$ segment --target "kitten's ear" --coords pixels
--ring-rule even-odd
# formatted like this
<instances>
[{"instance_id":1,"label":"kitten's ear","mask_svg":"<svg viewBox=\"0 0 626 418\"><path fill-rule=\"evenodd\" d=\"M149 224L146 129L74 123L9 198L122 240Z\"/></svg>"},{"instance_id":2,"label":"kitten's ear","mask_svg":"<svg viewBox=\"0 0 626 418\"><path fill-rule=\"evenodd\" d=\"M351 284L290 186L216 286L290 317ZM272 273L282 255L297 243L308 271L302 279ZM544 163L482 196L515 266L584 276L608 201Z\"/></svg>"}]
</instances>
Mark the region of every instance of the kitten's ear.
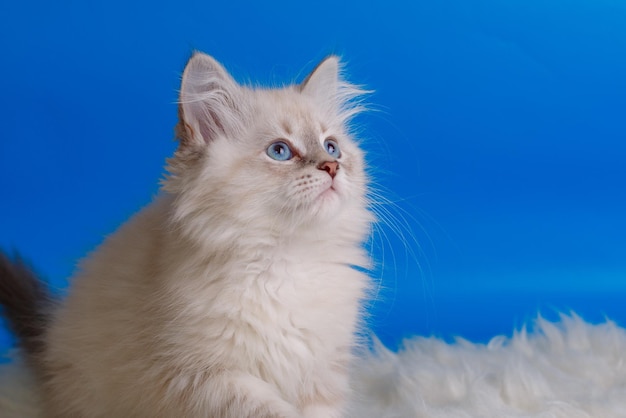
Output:
<instances>
[{"instance_id":1,"label":"kitten's ear","mask_svg":"<svg viewBox=\"0 0 626 418\"><path fill-rule=\"evenodd\" d=\"M308 76L300 86L301 92L311 96L319 103L323 105L336 105L336 101L340 86L339 69L339 60L337 56L332 55L322 60L318 65Z\"/></svg>"},{"instance_id":2,"label":"kitten's ear","mask_svg":"<svg viewBox=\"0 0 626 418\"><path fill-rule=\"evenodd\" d=\"M177 135L181 141L181 146L198 145L203 145L209 142L219 135L230 133L234 123L237 119L237 105L240 101L241 88L223 67L213 58L205 54L197 52L192 55L183 72L179 101L179 123L177 127Z\"/></svg>"}]
</instances>

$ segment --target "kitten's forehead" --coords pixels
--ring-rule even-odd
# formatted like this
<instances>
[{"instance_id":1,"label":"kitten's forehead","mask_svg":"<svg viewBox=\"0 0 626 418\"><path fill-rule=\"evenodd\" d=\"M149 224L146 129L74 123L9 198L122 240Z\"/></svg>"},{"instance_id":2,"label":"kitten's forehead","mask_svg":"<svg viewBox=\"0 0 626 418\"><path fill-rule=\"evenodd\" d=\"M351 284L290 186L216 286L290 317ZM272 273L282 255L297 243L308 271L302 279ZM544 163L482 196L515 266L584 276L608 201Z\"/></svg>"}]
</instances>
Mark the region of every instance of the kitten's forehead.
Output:
<instances>
[{"instance_id":1,"label":"kitten's forehead","mask_svg":"<svg viewBox=\"0 0 626 418\"><path fill-rule=\"evenodd\" d=\"M318 120L311 115L300 115L300 117L293 117L287 114L279 117L280 122L278 127L287 135L297 135L304 136L324 134L328 131L328 126L322 120Z\"/></svg>"},{"instance_id":2,"label":"kitten's forehead","mask_svg":"<svg viewBox=\"0 0 626 418\"><path fill-rule=\"evenodd\" d=\"M289 139L304 148L318 147L321 138L330 134L331 128L331 124L327 115L300 93L292 90L285 90L281 91L270 91L273 106L265 108L264 123L268 129L272 131L273 135ZM264 107L262 101L261 106Z\"/></svg>"},{"instance_id":3,"label":"kitten's forehead","mask_svg":"<svg viewBox=\"0 0 626 418\"><path fill-rule=\"evenodd\" d=\"M322 121L317 120L311 115L305 115L305 117L291 117L288 115L284 115L280 120L279 127L283 136L297 143L307 149L316 148L319 146L320 140L327 132L328 129Z\"/></svg>"},{"instance_id":4,"label":"kitten's forehead","mask_svg":"<svg viewBox=\"0 0 626 418\"><path fill-rule=\"evenodd\" d=\"M308 157L313 159L327 156L326 152L322 152L322 143L325 137L328 136L327 129L322 122L312 117L294 119L284 118L281 127L282 129L286 125L292 133L284 136L291 141L299 151L305 153Z\"/></svg>"}]
</instances>

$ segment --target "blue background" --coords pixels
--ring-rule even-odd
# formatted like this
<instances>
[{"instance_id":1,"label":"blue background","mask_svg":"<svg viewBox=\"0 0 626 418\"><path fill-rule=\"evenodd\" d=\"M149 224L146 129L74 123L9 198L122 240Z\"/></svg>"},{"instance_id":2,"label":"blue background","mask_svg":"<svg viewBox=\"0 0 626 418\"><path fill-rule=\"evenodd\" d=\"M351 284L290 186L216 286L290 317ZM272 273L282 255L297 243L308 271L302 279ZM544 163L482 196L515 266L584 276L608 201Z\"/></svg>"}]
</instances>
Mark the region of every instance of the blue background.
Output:
<instances>
[{"instance_id":1,"label":"blue background","mask_svg":"<svg viewBox=\"0 0 626 418\"><path fill-rule=\"evenodd\" d=\"M378 187L395 205L388 205L404 238L385 225L374 237L374 256L380 260L381 293L371 309L373 330L391 347L408 335L462 336L479 342L522 325L541 311L548 316L559 310L573 309L594 322L607 316L624 325L626 321L626 3L616 0L467 0L392 2L349 1L251 3L194 1L160 2L111 0L104 2L1 1L0 13L0 247L19 249L56 287L63 287L77 260L155 195L165 158L172 153L179 75L192 49L204 50L223 62L238 80L273 84L302 79L328 52L344 55L350 79L377 91L370 99L376 110L358 119Z\"/></svg>"}]
</instances>

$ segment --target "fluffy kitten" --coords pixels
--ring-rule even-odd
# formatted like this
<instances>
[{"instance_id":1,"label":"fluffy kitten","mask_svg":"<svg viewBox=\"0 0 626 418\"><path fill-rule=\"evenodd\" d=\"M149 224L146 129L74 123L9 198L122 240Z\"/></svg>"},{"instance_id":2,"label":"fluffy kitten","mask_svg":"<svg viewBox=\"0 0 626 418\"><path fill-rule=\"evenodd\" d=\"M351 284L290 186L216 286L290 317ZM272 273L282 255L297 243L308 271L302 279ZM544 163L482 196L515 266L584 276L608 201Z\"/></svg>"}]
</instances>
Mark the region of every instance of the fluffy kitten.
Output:
<instances>
[{"instance_id":1,"label":"fluffy kitten","mask_svg":"<svg viewBox=\"0 0 626 418\"><path fill-rule=\"evenodd\" d=\"M0 300L41 380L46 413L51 417L341 417L349 391L348 377L362 301L368 292L369 278L361 272L369 263L361 244L369 233L373 216L368 210L363 154L348 133L346 122L360 109L354 100L363 92L340 79L338 58L326 58L302 84L278 89L247 88L236 83L217 61L198 52L189 61L182 77L177 134L180 146L170 160L160 196L130 220L83 261L67 298L47 314L45 290L21 263L11 264L5 256L0 261Z\"/></svg>"}]
</instances>

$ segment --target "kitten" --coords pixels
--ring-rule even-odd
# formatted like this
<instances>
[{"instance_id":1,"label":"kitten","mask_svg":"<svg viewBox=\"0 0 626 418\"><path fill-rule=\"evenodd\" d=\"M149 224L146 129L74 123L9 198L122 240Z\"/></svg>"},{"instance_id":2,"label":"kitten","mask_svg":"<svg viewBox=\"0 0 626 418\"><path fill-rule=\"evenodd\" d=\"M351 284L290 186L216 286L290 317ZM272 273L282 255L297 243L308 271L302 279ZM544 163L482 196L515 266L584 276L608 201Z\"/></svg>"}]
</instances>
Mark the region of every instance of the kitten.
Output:
<instances>
[{"instance_id":1,"label":"kitten","mask_svg":"<svg viewBox=\"0 0 626 418\"><path fill-rule=\"evenodd\" d=\"M0 257L0 301L40 379L45 411L49 417L341 417L349 394L348 371L353 355L363 302L369 290L369 279L362 271L370 265L362 245L374 220L368 206L363 154L349 133L347 123L361 109L356 99L364 92L340 79L338 58L330 55L300 84L278 89L249 88L239 85L216 60L201 53L194 53L182 75L177 132L180 145L168 164L161 194L111 236L82 263L67 298L52 310L45 290L23 264Z\"/></svg>"}]
</instances>

